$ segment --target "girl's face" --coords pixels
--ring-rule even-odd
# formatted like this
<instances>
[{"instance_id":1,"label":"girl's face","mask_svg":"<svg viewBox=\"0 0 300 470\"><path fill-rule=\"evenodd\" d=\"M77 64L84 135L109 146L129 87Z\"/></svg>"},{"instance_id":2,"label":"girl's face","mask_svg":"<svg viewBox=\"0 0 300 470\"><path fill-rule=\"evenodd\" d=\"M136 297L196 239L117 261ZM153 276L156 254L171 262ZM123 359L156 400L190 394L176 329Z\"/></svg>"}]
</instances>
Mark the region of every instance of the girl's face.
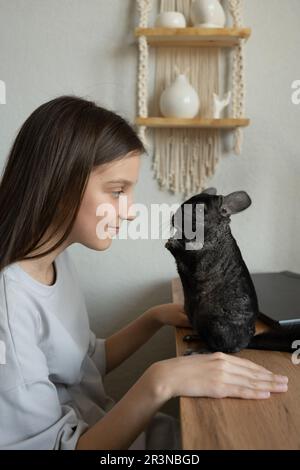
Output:
<instances>
[{"instance_id":1,"label":"girl's face","mask_svg":"<svg viewBox=\"0 0 300 470\"><path fill-rule=\"evenodd\" d=\"M118 233L115 227L120 227L122 220L133 220L135 215L130 212L130 208L133 202L133 187L137 183L140 166L140 154L132 154L132 153L122 159L114 162L98 166L91 172L81 205L74 225L70 237L73 243L80 243L94 250L101 251L108 249L112 242L112 237Z\"/></svg>"}]
</instances>

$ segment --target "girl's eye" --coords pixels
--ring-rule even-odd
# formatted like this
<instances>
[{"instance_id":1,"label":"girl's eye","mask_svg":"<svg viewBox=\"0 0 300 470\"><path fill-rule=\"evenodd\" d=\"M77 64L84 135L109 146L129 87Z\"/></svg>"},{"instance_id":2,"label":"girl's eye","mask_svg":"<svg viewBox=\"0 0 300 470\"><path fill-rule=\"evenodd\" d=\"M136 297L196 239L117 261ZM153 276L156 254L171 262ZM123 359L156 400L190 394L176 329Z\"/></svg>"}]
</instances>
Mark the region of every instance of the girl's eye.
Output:
<instances>
[{"instance_id":1,"label":"girl's eye","mask_svg":"<svg viewBox=\"0 0 300 470\"><path fill-rule=\"evenodd\" d=\"M112 191L113 197L118 198L119 198L120 194L124 193L123 189L122 191L119 191L113 192Z\"/></svg>"}]
</instances>

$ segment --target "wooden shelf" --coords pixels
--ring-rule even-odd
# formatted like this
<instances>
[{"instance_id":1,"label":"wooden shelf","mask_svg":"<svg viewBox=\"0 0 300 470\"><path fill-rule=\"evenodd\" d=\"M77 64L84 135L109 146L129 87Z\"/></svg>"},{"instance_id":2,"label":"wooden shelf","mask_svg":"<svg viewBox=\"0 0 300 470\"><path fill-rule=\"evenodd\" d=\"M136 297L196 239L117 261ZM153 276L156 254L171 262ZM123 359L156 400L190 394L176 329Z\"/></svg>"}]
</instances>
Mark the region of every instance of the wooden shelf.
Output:
<instances>
[{"instance_id":1,"label":"wooden shelf","mask_svg":"<svg viewBox=\"0 0 300 470\"><path fill-rule=\"evenodd\" d=\"M233 47L237 45L240 39L248 39L251 34L251 28L204 28L189 27L185 28L135 28L135 37L147 36L148 44L154 47Z\"/></svg>"},{"instance_id":2,"label":"wooden shelf","mask_svg":"<svg viewBox=\"0 0 300 470\"><path fill-rule=\"evenodd\" d=\"M237 127L247 127L250 123L250 119L236 119L232 118L218 119L203 118L185 119L172 118L158 117L152 117L144 118L138 117L135 122L139 126L144 126L154 128L201 128L224 129L233 129Z\"/></svg>"}]
</instances>

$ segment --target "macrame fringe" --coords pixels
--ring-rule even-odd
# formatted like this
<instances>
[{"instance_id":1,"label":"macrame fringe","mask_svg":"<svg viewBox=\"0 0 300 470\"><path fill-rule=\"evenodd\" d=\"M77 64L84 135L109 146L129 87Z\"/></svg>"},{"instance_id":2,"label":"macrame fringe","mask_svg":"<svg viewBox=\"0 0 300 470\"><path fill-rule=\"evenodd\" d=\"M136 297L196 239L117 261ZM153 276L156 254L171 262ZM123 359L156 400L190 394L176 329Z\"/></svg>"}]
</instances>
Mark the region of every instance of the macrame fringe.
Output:
<instances>
[{"instance_id":1,"label":"macrame fringe","mask_svg":"<svg viewBox=\"0 0 300 470\"><path fill-rule=\"evenodd\" d=\"M202 191L205 187L207 178L213 175L217 163L219 159L219 132L212 130L203 130L187 128L181 129L156 129L154 133L154 149L153 168L155 176L161 188L177 194L181 193L185 198ZM219 84L218 78L219 72L219 49L187 48L161 48L156 49L156 70L154 98L151 111L153 115L160 115L159 101L161 94L166 87L172 83L178 74L183 73L187 75L192 85L199 93L201 105L201 116L211 117L212 113L212 92L218 92ZM160 0L160 11L167 11L174 10L182 12L190 23L190 0Z\"/></svg>"},{"instance_id":2,"label":"macrame fringe","mask_svg":"<svg viewBox=\"0 0 300 470\"><path fill-rule=\"evenodd\" d=\"M232 113L234 118L243 118L245 115L245 57L244 50L245 40L241 39L235 48L233 57L232 74L233 102L232 100ZM238 28L243 27L243 19L242 15L243 5L243 0L228 0L228 5L233 21L233 26ZM234 151L237 155L241 155L243 140L243 132L241 128L237 128L235 131L235 138Z\"/></svg>"},{"instance_id":3,"label":"macrame fringe","mask_svg":"<svg viewBox=\"0 0 300 470\"><path fill-rule=\"evenodd\" d=\"M174 193L182 193L183 198L188 197L202 191L206 186L206 179L214 175L220 154L220 132L216 130L182 129L154 129L154 144L153 171L161 189L166 189ZM213 92L219 93L219 48L156 48L156 68L154 100L149 104L148 89L148 73L149 47L145 36L139 38L138 105L140 117L148 117L148 104L151 108L151 115L160 116L159 100L162 92L176 77L180 73L185 73L189 78L191 84L199 93L201 105L201 117L211 117L213 112L213 105L212 98ZM242 39L234 51L232 73L232 115L236 118L244 117L245 101L244 48L244 43ZM191 0L160 0L159 12L175 10L183 13L190 25ZM227 0L235 27L242 27L242 0ZM152 6L152 0L137 0L140 16L139 27L147 27L149 14ZM243 136L242 129L238 128L235 132L234 152L240 156L242 150ZM146 134L146 127L140 126L138 133L146 148L149 144Z\"/></svg>"},{"instance_id":4,"label":"macrame fringe","mask_svg":"<svg viewBox=\"0 0 300 470\"><path fill-rule=\"evenodd\" d=\"M139 116L144 118L148 117L148 87L149 65L149 48L146 36L140 36L139 39L139 55L138 78L138 110ZM138 9L140 14L139 27L146 28L148 24L148 19L152 6L152 0L137 0ZM140 126L138 132L138 134L145 147L146 151L148 151L149 145L146 135L146 126Z\"/></svg>"}]
</instances>

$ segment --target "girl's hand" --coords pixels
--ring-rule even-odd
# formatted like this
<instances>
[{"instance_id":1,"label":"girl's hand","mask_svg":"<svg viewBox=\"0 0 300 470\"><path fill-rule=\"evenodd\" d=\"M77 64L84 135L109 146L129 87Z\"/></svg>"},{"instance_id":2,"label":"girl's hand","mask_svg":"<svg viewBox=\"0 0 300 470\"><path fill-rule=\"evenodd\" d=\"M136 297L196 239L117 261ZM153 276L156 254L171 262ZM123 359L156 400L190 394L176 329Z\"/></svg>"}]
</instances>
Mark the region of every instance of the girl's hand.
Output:
<instances>
[{"instance_id":1,"label":"girl's hand","mask_svg":"<svg viewBox=\"0 0 300 470\"><path fill-rule=\"evenodd\" d=\"M177 396L222 398L231 397L249 399L262 399L269 398L271 393L287 392L288 386L288 379L286 376L276 375L263 367L248 360L218 352L216 353L202 355L182 356L157 362L153 364L153 368L157 385L157 389L161 391L166 401Z\"/></svg>"},{"instance_id":2,"label":"girl's hand","mask_svg":"<svg viewBox=\"0 0 300 470\"><path fill-rule=\"evenodd\" d=\"M171 303L167 304L163 304L155 306L149 309L152 315L154 316L161 326L168 325L176 327L192 328L188 318L184 310L184 306L182 304Z\"/></svg>"}]
</instances>

